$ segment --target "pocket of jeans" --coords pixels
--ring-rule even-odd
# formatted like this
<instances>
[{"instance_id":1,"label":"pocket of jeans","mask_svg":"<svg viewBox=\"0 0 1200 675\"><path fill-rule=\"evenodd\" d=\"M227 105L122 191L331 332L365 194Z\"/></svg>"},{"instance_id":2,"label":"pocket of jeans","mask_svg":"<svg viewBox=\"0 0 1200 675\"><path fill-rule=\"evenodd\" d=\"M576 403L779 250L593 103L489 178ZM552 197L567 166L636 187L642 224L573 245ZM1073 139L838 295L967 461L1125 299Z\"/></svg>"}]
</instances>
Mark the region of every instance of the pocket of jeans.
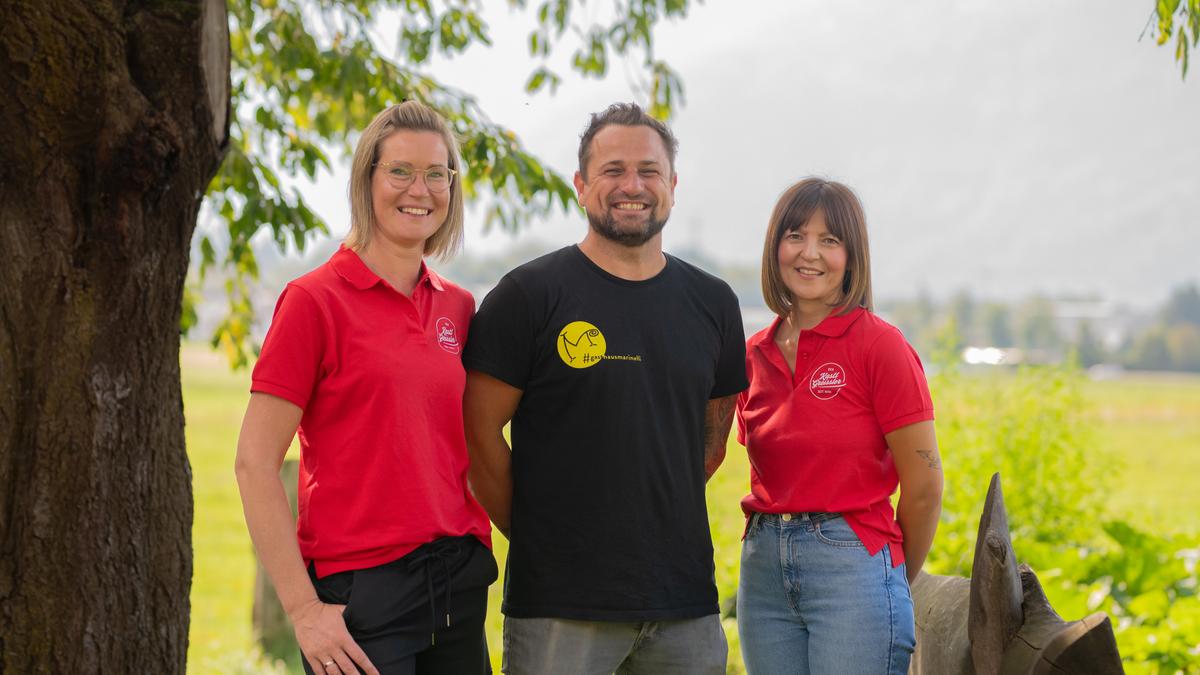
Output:
<instances>
[{"instance_id":1,"label":"pocket of jeans","mask_svg":"<svg viewBox=\"0 0 1200 675\"><path fill-rule=\"evenodd\" d=\"M744 541L751 537L758 529L761 518L761 514L752 511L747 517L743 532L742 539Z\"/></svg>"},{"instance_id":2,"label":"pocket of jeans","mask_svg":"<svg viewBox=\"0 0 1200 675\"><path fill-rule=\"evenodd\" d=\"M843 517L836 518L815 523L815 538L822 543L832 546L845 548L864 547L861 541L848 524Z\"/></svg>"}]
</instances>

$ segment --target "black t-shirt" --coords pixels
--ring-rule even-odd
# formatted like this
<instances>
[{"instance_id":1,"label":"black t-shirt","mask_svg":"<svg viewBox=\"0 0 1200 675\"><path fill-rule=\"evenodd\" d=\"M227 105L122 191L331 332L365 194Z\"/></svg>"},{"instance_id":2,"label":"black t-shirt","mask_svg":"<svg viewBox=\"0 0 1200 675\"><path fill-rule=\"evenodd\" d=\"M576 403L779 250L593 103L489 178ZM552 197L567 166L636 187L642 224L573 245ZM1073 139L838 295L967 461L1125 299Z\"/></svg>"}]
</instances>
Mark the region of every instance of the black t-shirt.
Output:
<instances>
[{"instance_id":1,"label":"black t-shirt","mask_svg":"<svg viewBox=\"0 0 1200 675\"><path fill-rule=\"evenodd\" d=\"M573 245L525 264L506 275L482 303L474 320L464 355L465 367L486 373L524 391L511 425L513 501L504 613L516 618L549 617L588 620L645 621L700 617L718 612L711 539L706 508L703 433L707 400L735 394L746 388L744 337L737 299L726 283L668 254L665 270L645 281L625 281L602 270Z\"/></svg>"}]
</instances>

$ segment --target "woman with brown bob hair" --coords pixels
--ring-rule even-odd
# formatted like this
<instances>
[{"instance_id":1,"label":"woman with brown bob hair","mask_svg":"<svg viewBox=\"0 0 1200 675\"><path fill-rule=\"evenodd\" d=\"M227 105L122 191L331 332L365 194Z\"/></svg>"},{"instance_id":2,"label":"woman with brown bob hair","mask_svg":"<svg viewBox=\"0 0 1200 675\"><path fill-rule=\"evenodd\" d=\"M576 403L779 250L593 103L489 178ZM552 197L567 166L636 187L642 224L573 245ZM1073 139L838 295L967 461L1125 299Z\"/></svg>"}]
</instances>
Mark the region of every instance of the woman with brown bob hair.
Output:
<instances>
[{"instance_id":1,"label":"woman with brown bob hair","mask_svg":"<svg viewBox=\"0 0 1200 675\"><path fill-rule=\"evenodd\" d=\"M746 446L751 464L751 492L741 501L747 520L740 572L737 615L743 656L749 675L828 673L906 673L916 638L910 587L930 548L940 512L942 475L933 423L933 408L920 360L898 330L873 313L868 239L862 205L848 186L818 178L806 178L785 191L773 210L764 246L761 282L765 301L778 318L747 341L747 369L751 386L738 397L738 439ZM899 485L902 492L895 513L889 500Z\"/></svg>"},{"instance_id":2,"label":"woman with brown bob hair","mask_svg":"<svg viewBox=\"0 0 1200 675\"><path fill-rule=\"evenodd\" d=\"M259 556L292 623L307 673L460 674L491 672L483 626L489 585L496 577L487 515L469 491L461 404L466 379L460 356L475 306L471 294L438 275L423 262L426 255L450 256L461 244L464 211L457 145L444 119L428 106L410 100L380 112L358 139L350 179L351 231L330 261L289 284L281 295L252 378L251 394L238 443L236 470L248 527ZM299 520L292 520L278 471L291 441L300 432Z\"/></svg>"}]
</instances>

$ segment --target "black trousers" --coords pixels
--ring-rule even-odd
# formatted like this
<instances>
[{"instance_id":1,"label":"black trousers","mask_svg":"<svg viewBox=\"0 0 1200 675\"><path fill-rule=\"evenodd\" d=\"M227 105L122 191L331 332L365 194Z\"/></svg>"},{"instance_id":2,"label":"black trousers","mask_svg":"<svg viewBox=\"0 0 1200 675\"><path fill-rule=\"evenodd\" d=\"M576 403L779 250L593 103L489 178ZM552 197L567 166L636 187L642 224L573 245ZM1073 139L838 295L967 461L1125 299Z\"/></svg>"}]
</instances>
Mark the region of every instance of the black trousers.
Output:
<instances>
[{"instance_id":1,"label":"black trousers","mask_svg":"<svg viewBox=\"0 0 1200 675\"><path fill-rule=\"evenodd\" d=\"M472 535L435 540L394 561L372 568L343 572L317 579L312 565L309 572L320 601L347 605L343 616L350 633L382 675L484 675L491 672L484 627L487 608L487 588L497 577L497 567L491 552ZM307 661L302 659L305 672L314 675Z\"/></svg>"}]
</instances>

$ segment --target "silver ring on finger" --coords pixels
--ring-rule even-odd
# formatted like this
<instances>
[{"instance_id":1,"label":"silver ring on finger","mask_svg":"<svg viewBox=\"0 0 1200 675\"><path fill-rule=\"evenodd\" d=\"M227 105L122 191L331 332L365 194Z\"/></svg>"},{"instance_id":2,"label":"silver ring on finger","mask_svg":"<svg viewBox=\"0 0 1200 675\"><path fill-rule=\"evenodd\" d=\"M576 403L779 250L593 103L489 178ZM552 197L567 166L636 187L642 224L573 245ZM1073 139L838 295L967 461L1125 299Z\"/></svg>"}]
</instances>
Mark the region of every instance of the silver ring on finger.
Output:
<instances>
[{"instance_id":1,"label":"silver ring on finger","mask_svg":"<svg viewBox=\"0 0 1200 675\"><path fill-rule=\"evenodd\" d=\"M322 663L324 669L328 671L332 667L336 667L337 665L335 661L331 660Z\"/></svg>"}]
</instances>

